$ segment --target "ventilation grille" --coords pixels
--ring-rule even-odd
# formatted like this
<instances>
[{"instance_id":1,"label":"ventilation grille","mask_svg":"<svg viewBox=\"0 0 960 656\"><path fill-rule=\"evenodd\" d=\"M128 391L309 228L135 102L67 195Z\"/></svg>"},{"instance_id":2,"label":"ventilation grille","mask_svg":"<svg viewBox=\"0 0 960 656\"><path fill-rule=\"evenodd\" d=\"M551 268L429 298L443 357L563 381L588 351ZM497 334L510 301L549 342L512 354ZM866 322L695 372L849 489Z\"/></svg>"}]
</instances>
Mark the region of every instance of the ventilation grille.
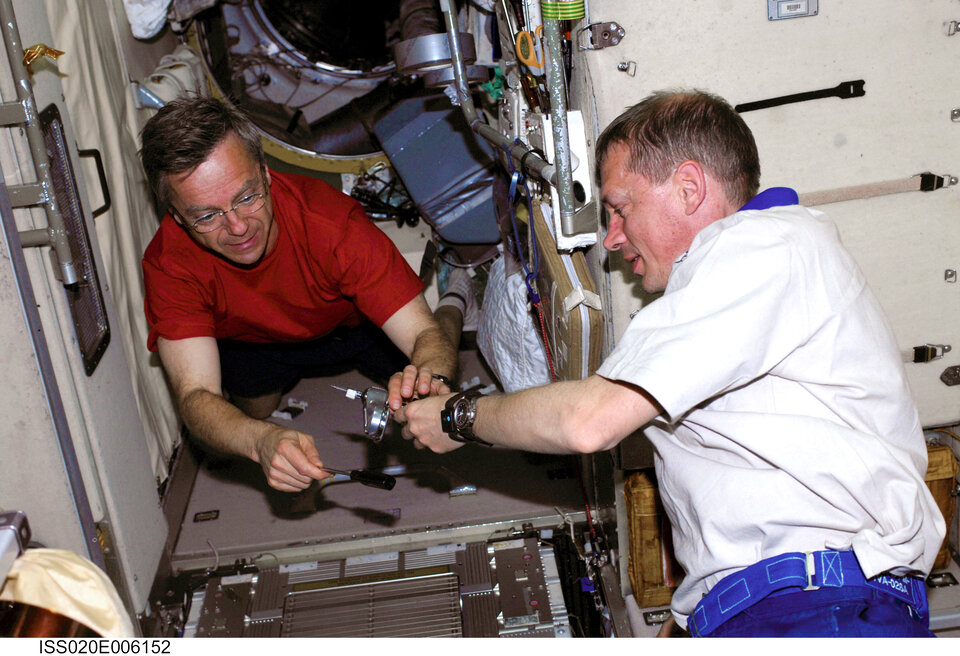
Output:
<instances>
[{"instance_id":1,"label":"ventilation grille","mask_svg":"<svg viewBox=\"0 0 960 656\"><path fill-rule=\"evenodd\" d=\"M460 637L462 633L458 579L453 573L419 578L348 586L292 594L287 599L284 615L283 637Z\"/></svg>"},{"instance_id":2,"label":"ventilation grille","mask_svg":"<svg viewBox=\"0 0 960 656\"><path fill-rule=\"evenodd\" d=\"M57 106L51 103L40 115L40 122L51 167L53 190L74 259L74 265L79 281L75 284L65 286L66 293L86 374L91 375L96 368L109 342L110 335L105 306L98 278L78 192L75 175L70 162L61 119Z\"/></svg>"}]
</instances>

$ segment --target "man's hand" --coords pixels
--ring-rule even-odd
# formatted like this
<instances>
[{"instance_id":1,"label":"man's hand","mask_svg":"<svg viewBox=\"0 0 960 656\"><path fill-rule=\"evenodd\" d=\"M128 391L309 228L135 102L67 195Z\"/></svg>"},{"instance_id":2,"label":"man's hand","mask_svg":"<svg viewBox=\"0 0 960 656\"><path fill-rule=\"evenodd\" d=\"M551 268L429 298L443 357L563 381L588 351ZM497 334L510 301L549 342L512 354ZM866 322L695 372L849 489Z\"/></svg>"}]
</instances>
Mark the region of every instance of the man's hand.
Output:
<instances>
[{"instance_id":1,"label":"man's hand","mask_svg":"<svg viewBox=\"0 0 960 656\"><path fill-rule=\"evenodd\" d=\"M395 420L403 425L402 432L403 439L412 440L417 449L428 448L436 453L445 453L460 448L464 444L449 439L446 433L441 429L440 420L440 413L446 402L453 395L445 394L441 396L434 396L421 400L412 402L398 409L394 416Z\"/></svg>"},{"instance_id":2,"label":"man's hand","mask_svg":"<svg viewBox=\"0 0 960 656\"><path fill-rule=\"evenodd\" d=\"M323 463L315 446L313 438L307 434L277 426L257 441L251 458L262 466L269 485L278 490L286 492L297 492L307 488L314 479L319 480L332 475L322 468Z\"/></svg>"},{"instance_id":3,"label":"man's hand","mask_svg":"<svg viewBox=\"0 0 960 656\"><path fill-rule=\"evenodd\" d=\"M457 351L434 317L421 293L392 315L382 326L385 334L409 359L412 364L392 376L388 384L388 405L393 412L399 410L404 401L451 391L448 387L432 377L434 373L453 378L457 369Z\"/></svg>"},{"instance_id":4,"label":"man's hand","mask_svg":"<svg viewBox=\"0 0 960 656\"><path fill-rule=\"evenodd\" d=\"M433 377L433 372L427 365L419 368L411 364L404 368L402 372L395 373L388 382L388 404L395 413L400 409L404 402L419 398L450 393L450 388L443 382Z\"/></svg>"}]
</instances>

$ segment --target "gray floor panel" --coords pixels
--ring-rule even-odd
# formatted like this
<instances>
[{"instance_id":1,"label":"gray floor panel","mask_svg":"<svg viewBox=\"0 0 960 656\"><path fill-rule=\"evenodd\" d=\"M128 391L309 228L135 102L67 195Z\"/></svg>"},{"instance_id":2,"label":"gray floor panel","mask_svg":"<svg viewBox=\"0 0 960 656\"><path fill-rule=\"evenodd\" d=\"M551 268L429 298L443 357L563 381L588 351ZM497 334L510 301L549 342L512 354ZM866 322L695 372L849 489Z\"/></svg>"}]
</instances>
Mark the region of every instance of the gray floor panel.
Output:
<instances>
[{"instance_id":1,"label":"gray floor panel","mask_svg":"<svg viewBox=\"0 0 960 656\"><path fill-rule=\"evenodd\" d=\"M398 476L395 489L388 491L348 482L316 486L300 494L286 494L268 488L259 465L248 460L206 460L201 463L172 559L175 568L190 570L230 563L239 558L254 560L268 555L284 562L342 554L347 541L366 553L393 550L395 546L447 541L466 534L471 539L490 537L505 526L519 527L528 522L537 526L562 525L562 515L582 516L583 504L571 457L551 457L469 445L443 456L416 449L401 438L393 423L379 445L362 435L361 402L347 399L329 384L363 390L372 383L356 372L335 377L303 380L281 401L281 410L291 398L308 404L296 418L272 420L315 436L323 462L339 469L378 469L403 465L409 474ZM476 492L452 496L450 490L468 490L475 486Z\"/></svg>"}]
</instances>

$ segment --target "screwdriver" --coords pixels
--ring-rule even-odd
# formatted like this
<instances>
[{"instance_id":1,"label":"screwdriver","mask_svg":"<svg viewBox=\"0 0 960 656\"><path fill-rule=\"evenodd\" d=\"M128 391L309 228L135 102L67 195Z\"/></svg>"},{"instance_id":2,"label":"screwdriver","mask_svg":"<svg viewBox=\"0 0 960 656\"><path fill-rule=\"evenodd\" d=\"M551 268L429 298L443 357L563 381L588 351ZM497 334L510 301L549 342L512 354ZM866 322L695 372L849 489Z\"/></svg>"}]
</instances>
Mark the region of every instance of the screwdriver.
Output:
<instances>
[{"instance_id":1,"label":"screwdriver","mask_svg":"<svg viewBox=\"0 0 960 656\"><path fill-rule=\"evenodd\" d=\"M344 392L346 397L349 399L356 399L362 397L363 393L357 390L346 388L331 384L330 386L340 391Z\"/></svg>"},{"instance_id":2,"label":"screwdriver","mask_svg":"<svg viewBox=\"0 0 960 656\"><path fill-rule=\"evenodd\" d=\"M350 480L358 482L366 486L388 490L392 490L396 483L396 479L392 476L385 474L364 470L351 470L349 471L332 468L328 466L323 466L322 469L331 473L347 476Z\"/></svg>"}]
</instances>

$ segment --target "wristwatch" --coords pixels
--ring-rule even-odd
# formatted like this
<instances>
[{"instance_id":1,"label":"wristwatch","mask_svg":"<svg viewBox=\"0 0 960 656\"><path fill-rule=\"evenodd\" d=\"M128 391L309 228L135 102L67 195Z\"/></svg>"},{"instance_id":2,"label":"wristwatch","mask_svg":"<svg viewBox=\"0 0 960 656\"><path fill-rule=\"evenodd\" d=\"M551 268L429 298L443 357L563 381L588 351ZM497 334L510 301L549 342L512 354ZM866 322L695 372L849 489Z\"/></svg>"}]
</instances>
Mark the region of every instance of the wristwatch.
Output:
<instances>
[{"instance_id":1,"label":"wristwatch","mask_svg":"<svg viewBox=\"0 0 960 656\"><path fill-rule=\"evenodd\" d=\"M493 446L492 444L477 437L473 431L473 426L476 418L477 406L477 399L484 394L477 388L472 388L455 395L446 401L444 409L440 412L441 427L451 440L463 443L476 443L487 446Z\"/></svg>"}]
</instances>

